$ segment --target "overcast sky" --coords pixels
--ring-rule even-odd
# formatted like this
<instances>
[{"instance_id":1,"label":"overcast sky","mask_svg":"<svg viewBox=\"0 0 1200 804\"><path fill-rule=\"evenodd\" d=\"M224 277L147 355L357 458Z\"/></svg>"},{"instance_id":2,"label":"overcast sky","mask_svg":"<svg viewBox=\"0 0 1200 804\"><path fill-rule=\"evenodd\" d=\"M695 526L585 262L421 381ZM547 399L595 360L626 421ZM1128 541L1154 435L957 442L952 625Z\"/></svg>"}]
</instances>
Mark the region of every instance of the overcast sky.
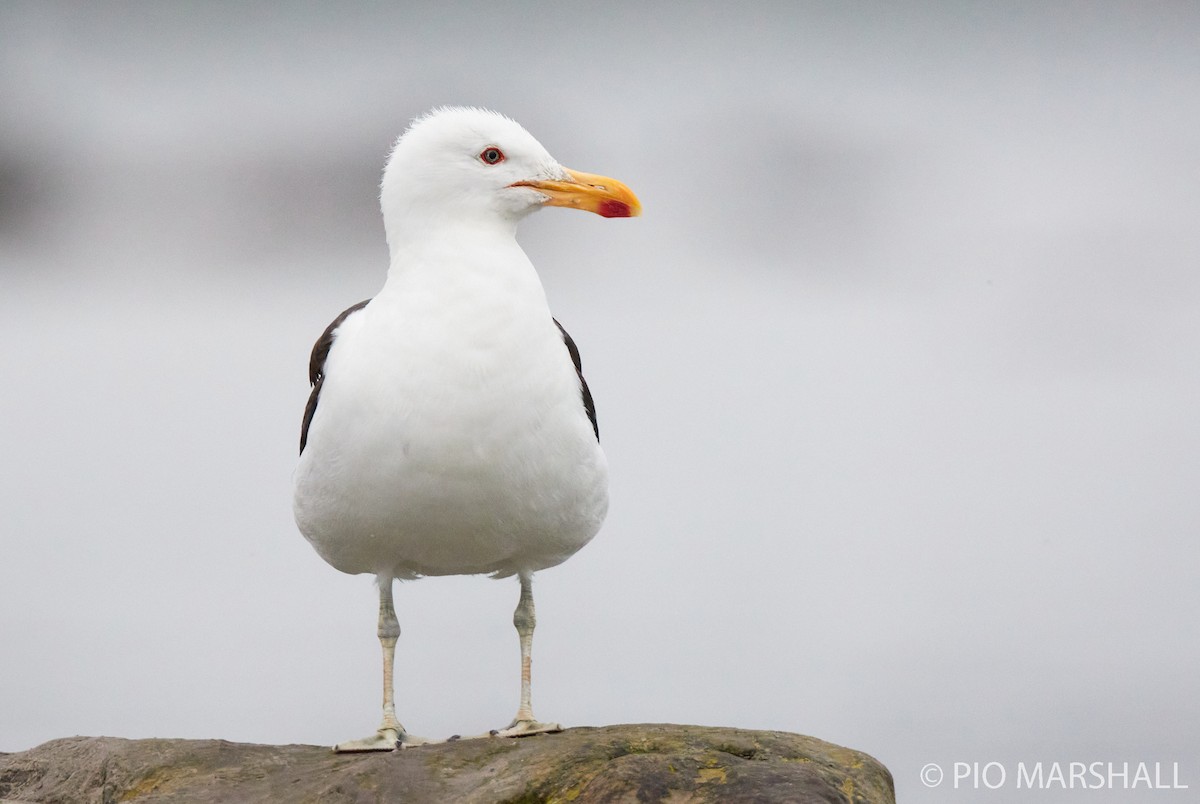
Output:
<instances>
[{"instance_id":1,"label":"overcast sky","mask_svg":"<svg viewBox=\"0 0 1200 804\"><path fill-rule=\"evenodd\" d=\"M0 752L77 734L325 744L369 734L379 719L375 592L369 577L340 575L317 556L291 522L290 493L311 343L336 313L379 289L388 266L375 189L389 145L413 117L438 104L481 104L515 117L566 166L616 176L640 194L645 217L620 221L547 209L523 224L520 239L540 271L555 313L579 343L611 467L613 507L601 535L568 563L538 575L533 701L539 718L577 725L667 721L801 732L866 751L890 766L903 801L1122 801L1129 792L1015 790L1017 762L1158 762L1191 791L1155 791L1154 802L1190 801L1200 782L1200 202L1200 8L1191 3L507 5L56 4L0 4L0 666ZM507 725L518 702L515 580L432 578L397 587L399 717L414 733L441 737ZM1009 776L1002 792L952 788L953 763L1000 763ZM928 790L918 775L927 762L944 766L946 781Z\"/></svg>"}]
</instances>

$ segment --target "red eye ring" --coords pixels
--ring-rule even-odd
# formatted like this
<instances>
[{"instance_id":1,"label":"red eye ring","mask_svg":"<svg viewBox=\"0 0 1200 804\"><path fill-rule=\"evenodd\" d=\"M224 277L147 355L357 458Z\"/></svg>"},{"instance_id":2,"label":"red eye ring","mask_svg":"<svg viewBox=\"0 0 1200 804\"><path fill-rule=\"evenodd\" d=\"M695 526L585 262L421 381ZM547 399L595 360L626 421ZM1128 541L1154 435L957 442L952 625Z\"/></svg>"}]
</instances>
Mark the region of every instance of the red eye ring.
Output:
<instances>
[{"instance_id":1,"label":"red eye ring","mask_svg":"<svg viewBox=\"0 0 1200 804\"><path fill-rule=\"evenodd\" d=\"M506 157L500 149L494 146L489 146L482 151L479 155L479 159L487 165L494 165L504 161Z\"/></svg>"}]
</instances>

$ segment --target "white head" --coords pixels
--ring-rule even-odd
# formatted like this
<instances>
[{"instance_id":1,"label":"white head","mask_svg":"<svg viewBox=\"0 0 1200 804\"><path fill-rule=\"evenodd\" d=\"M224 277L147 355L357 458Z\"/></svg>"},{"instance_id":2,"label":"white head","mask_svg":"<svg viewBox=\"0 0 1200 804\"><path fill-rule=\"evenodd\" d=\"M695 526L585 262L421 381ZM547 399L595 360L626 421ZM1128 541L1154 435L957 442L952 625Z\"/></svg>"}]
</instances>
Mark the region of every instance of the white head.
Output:
<instances>
[{"instance_id":1,"label":"white head","mask_svg":"<svg viewBox=\"0 0 1200 804\"><path fill-rule=\"evenodd\" d=\"M640 204L628 188L613 179L570 171L559 164L534 137L516 122L496 112L474 108L439 108L415 120L395 145L384 172L381 187L381 204L389 243L394 250L399 239L411 232L427 230L441 221L466 221L491 222L514 227L521 218L543 205L571 206L613 218L640 214Z\"/></svg>"}]
</instances>

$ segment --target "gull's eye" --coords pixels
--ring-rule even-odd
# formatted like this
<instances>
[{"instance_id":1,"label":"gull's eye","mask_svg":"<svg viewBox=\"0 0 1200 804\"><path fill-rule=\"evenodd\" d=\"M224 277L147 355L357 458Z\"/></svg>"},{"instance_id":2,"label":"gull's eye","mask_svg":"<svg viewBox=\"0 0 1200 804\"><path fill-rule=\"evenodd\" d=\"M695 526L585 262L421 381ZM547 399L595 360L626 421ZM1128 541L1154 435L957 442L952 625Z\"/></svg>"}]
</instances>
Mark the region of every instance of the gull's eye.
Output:
<instances>
[{"instance_id":1,"label":"gull's eye","mask_svg":"<svg viewBox=\"0 0 1200 804\"><path fill-rule=\"evenodd\" d=\"M479 159L486 164L490 165L494 165L504 161L505 157L504 153L499 148L490 146L482 151L479 155Z\"/></svg>"}]
</instances>

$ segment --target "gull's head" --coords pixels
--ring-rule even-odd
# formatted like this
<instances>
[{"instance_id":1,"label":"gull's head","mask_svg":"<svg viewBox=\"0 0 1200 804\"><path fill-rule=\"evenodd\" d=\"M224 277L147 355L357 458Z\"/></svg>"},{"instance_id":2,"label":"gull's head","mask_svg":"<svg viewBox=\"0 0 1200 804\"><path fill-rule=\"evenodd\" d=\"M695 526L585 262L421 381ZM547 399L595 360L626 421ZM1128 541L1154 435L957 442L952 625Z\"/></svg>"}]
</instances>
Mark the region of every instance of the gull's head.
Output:
<instances>
[{"instance_id":1,"label":"gull's head","mask_svg":"<svg viewBox=\"0 0 1200 804\"><path fill-rule=\"evenodd\" d=\"M440 108L416 120L398 140L387 163L381 186L381 203L389 238L413 225L424 228L439 220L488 221L512 224L542 205L563 206L586 210L607 217L628 217L640 214L640 202L624 184L606 177L572 171L559 164L534 137L516 122L496 112L473 108Z\"/></svg>"}]
</instances>

